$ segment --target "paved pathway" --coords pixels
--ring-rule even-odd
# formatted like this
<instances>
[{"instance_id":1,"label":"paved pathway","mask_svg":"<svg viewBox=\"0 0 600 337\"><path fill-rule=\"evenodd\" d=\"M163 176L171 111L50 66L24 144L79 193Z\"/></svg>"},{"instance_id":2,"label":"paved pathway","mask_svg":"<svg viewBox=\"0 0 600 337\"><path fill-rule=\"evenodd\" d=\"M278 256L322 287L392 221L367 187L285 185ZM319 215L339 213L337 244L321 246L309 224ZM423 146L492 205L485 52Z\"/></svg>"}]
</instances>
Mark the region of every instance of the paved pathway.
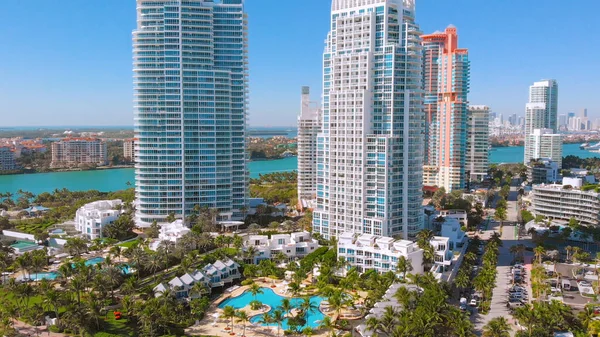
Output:
<instances>
[{"instance_id":1,"label":"paved pathway","mask_svg":"<svg viewBox=\"0 0 600 337\"><path fill-rule=\"evenodd\" d=\"M38 326L37 328L23 322L17 320L13 320L14 326L20 336L39 336L62 337L67 337L68 335L60 333L49 332L46 328L46 326Z\"/></svg>"}]
</instances>

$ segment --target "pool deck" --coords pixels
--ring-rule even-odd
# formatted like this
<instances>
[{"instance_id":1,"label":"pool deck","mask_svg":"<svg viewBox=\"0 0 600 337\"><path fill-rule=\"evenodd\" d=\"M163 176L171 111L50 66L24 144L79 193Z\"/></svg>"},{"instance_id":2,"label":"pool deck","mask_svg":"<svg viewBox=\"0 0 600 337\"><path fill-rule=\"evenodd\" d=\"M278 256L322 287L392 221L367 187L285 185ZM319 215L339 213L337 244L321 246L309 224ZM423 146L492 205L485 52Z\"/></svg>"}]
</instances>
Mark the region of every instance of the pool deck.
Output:
<instances>
[{"instance_id":1,"label":"pool deck","mask_svg":"<svg viewBox=\"0 0 600 337\"><path fill-rule=\"evenodd\" d=\"M244 293L250 286L241 286L229 292L226 292L216 299L211 305L207 311L204 318L197 324L185 330L186 335L193 336L204 335L221 336L228 333L232 336L242 336L243 326L241 323L235 322L234 327L234 334L231 334L228 328L231 321L221 318L223 310L217 306L228 298L236 297ZM255 283L262 287L271 289L278 295L285 297L291 298L290 294L286 293L286 283L282 280L278 280L263 277L255 279ZM264 336L277 337L277 326L264 326L247 322L246 325L246 337ZM268 307L255 311L251 310L249 306L240 309L247 312L249 317L267 312L271 309ZM349 311L345 310L342 314L342 318L352 320L360 319L363 316L358 317ZM328 330L316 328L314 332L313 336L324 337L330 334ZM335 316L333 312L322 311L324 315ZM283 332L280 328L279 336L283 336ZM367 295L360 293L362 298ZM215 319L216 314L219 318ZM310 296L316 295L311 293Z\"/></svg>"}]
</instances>

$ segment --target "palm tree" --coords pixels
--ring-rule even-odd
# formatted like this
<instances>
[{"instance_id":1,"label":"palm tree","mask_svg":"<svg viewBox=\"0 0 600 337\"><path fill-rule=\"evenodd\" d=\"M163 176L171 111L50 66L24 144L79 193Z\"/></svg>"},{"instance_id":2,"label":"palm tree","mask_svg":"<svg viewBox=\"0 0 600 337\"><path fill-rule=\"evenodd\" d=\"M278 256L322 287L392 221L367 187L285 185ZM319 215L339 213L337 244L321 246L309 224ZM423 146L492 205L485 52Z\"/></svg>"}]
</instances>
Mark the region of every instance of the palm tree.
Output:
<instances>
[{"instance_id":1,"label":"palm tree","mask_svg":"<svg viewBox=\"0 0 600 337\"><path fill-rule=\"evenodd\" d=\"M417 237L417 241L425 242L429 242L434 236L434 232L432 230L426 229L424 229L417 233L416 239Z\"/></svg>"},{"instance_id":2,"label":"palm tree","mask_svg":"<svg viewBox=\"0 0 600 337\"><path fill-rule=\"evenodd\" d=\"M233 325L233 321L236 316L236 311L233 306L226 306L223 308L223 312L221 317L225 319L230 319L231 321L231 332L233 333L234 326Z\"/></svg>"},{"instance_id":3,"label":"palm tree","mask_svg":"<svg viewBox=\"0 0 600 337\"><path fill-rule=\"evenodd\" d=\"M319 326L320 329L324 329L329 330L330 336L332 336L335 328L335 326L330 316L324 316L324 317Z\"/></svg>"},{"instance_id":4,"label":"palm tree","mask_svg":"<svg viewBox=\"0 0 600 337\"><path fill-rule=\"evenodd\" d=\"M412 263L406 257L402 256L400 256L397 263L396 270L401 273L402 273L402 279L405 280L406 278L406 273L411 271L413 270Z\"/></svg>"},{"instance_id":5,"label":"palm tree","mask_svg":"<svg viewBox=\"0 0 600 337\"><path fill-rule=\"evenodd\" d=\"M306 327L302 330L302 334L306 337L310 337L314 334L314 330L310 327Z\"/></svg>"},{"instance_id":6,"label":"palm tree","mask_svg":"<svg viewBox=\"0 0 600 337\"><path fill-rule=\"evenodd\" d=\"M120 258L122 254L122 250L120 246L115 245L110 248L109 253L114 257L118 259L120 263Z\"/></svg>"},{"instance_id":7,"label":"palm tree","mask_svg":"<svg viewBox=\"0 0 600 337\"><path fill-rule=\"evenodd\" d=\"M566 260L569 261L570 254L573 250L573 247L569 245L565 247L566 255Z\"/></svg>"},{"instance_id":8,"label":"palm tree","mask_svg":"<svg viewBox=\"0 0 600 337\"><path fill-rule=\"evenodd\" d=\"M533 309L531 305L527 304L525 306L519 307L514 310L513 315L519 322L522 325L526 327L530 337L532 336L533 326L536 320L536 313Z\"/></svg>"},{"instance_id":9,"label":"palm tree","mask_svg":"<svg viewBox=\"0 0 600 337\"><path fill-rule=\"evenodd\" d=\"M483 332L482 337L510 337L510 327L507 321L504 317L496 317L489 321L483 328Z\"/></svg>"},{"instance_id":10,"label":"palm tree","mask_svg":"<svg viewBox=\"0 0 600 337\"><path fill-rule=\"evenodd\" d=\"M275 310L274 310L271 316L272 320L272 322L277 324L277 336L279 336L279 332L282 326L282 324L285 319L284 313L281 310L277 309Z\"/></svg>"},{"instance_id":11,"label":"palm tree","mask_svg":"<svg viewBox=\"0 0 600 337\"><path fill-rule=\"evenodd\" d=\"M249 288L248 291L251 293L255 300L258 294L263 294L264 292L261 287L257 284L256 283L252 283Z\"/></svg>"},{"instance_id":12,"label":"palm tree","mask_svg":"<svg viewBox=\"0 0 600 337\"><path fill-rule=\"evenodd\" d=\"M310 301L310 297L306 296L307 297L304 297L300 305L300 309L302 310L305 315L305 319L307 322L310 314L310 313L315 312L318 310L318 306L314 303Z\"/></svg>"},{"instance_id":13,"label":"palm tree","mask_svg":"<svg viewBox=\"0 0 600 337\"><path fill-rule=\"evenodd\" d=\"M245 331L246 323L249 322L249 318L248 314L244 311L242 310L238 310L235 315L238 322L242 322L243 328L243 330L242 337L245 337Z\"/></svg>"},{"instance_id":14,"label":"palm tree","mask_svg":"<svg viewBox=\"0 0 600 337\"><path fill-rule=\"evenodd\" d=\"M195 282L197 283L194 283L189 291L190 295L190 297L194 298L195 297L201 297L202 295L203 294L208 293L208 288L204 283L200 282Z\"/></svg>"},{"instance_id":15,"label":"palm tree","mask_svg":"<svg viewBox=\"0 0 600 337\"><path fill-rule=\"evenodd\" d=\"M268 312L266 312L261 315L259 321L257 322L263 325L267 325L271 323L272 323L272 318Z\"/></svg>"},{"instance_id":16,"label":"palm tree","mask_svg":"<svg viewBox=\"0 0 600 337\"><path fill-rule=\"evenodd\" d=\"M534 251L535 257L538 263L541 264L542 262L542 257L544 256L545 252L545 250L543 246L538 246L534 248Z\"/></svg>"},{"instance_id":17,"label":"palm tree","mask_svg":"<svg viewBox=\"0 0 600 337\"><path fill-rule=\"evenodd\" d=\"M283 311L284 315L288 315L293 308L294 308L289 298L283 298L279 307L279 309L281 309Z\"/></svg>"}]
</instances>

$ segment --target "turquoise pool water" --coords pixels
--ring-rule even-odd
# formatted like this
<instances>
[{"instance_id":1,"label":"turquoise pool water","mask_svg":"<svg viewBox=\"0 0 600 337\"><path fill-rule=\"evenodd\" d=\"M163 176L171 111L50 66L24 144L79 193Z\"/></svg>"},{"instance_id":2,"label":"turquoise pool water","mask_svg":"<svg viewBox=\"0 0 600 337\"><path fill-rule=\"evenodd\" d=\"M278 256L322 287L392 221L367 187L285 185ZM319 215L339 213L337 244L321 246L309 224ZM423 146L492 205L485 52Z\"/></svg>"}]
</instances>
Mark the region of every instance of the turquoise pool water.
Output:
<instances>
[{"instance_id":1,"label":"turquoise pool water","mask_svg":"<svg viewBox=\"0 0 600 337\"><path fill-rule=\"evenodd\" d=\"M34 281L39 281L43 279L54 280L59 276L59 274L55 272L41 272L36 274L37 273L30 274L30 278Z\"/></svg>"},{"instance_id":2,"label":"turquoise pool water","mask_svg":"<svg viewBox=\"0 0 600 337\"><path fill-rule=\"evenodd\" d=\"M104 262L104 258L100 257L94 257L96 258L89 259L85 261L85 265L88 266L90 266L98 264Z\"/></svg>"},{"instance_id":3,"label":"turquoise pool water","mask_svg":"<svg viewBox=\"0 0 600 337\"><path fill-rule=\"evenodd\" d=\"M223 308L226 306L231 306L237 309L243 308L255 299L271 307L270 314L281 305L281 300L285 298L277 294L270 288L261 288L264 294L257 294L255 298L251 293L247 291L240 295L226 300L219 304L219 308ZM319 326L324 317L323 313L317 309L316 310L307 314L307 321L304 327L310 327L315 328ZM315 305L316 308L318 308L323 298L316 296L310 298L311 303ZM303 300L300 298L291 298L290 301L293 307L298 307ZM260 315L251 317L250 321L257 324L260 319ZM282 329L285 330L288 328L287 319L282 323ZM276 326L276 324L270 324L268 325Z\"/></svg>"}]
</instances>

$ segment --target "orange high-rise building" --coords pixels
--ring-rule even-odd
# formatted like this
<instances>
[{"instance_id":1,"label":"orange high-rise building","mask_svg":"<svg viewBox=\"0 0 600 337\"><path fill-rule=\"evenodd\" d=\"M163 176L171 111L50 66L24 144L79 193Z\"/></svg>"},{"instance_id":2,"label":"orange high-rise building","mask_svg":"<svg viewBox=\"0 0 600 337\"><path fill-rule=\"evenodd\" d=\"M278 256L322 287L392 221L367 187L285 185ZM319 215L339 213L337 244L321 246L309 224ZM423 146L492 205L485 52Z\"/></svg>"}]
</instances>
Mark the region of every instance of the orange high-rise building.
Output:
<instances>
[{"instance_id":1,"label":"orange high-rise building","mask_svg":"<svg viewBox=\"0 0 600 337\"><path fill-rule=\"evenodd\" d=\"M467 96L469 89L469 62L467 49L458 48L458 39L457 30L454 26L450 26L444 31L422 36L423 42L423 75L425 119L424 185L443 187L448 191L456 189L463 189L465 185L465 160L467 136L468 104Z\"/></svg>"}]
</instances>

